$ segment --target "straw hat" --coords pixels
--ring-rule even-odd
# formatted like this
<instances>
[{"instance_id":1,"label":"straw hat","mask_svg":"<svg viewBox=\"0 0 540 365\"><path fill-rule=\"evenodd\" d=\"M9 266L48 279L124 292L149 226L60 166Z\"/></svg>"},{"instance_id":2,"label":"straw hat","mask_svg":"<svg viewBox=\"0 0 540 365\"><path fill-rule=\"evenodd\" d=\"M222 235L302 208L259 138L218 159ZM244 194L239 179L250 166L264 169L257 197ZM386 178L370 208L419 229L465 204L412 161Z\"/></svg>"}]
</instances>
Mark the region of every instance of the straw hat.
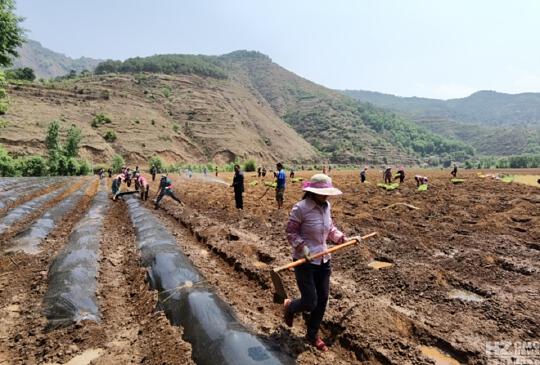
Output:
<instances>
[{"instance_id":1,"label":"straw hat","mask_svg":"<svg viewBox=\"0 0 540 365\"><path fill-rule=\"evenodd\" d=\"M338 189L333 187L332 183L332 179L328 176L324 174L316 174L311 177L309 181L303 183L302 191L311 192L320 195L333 196L337 195L341 195L343 193Z\"/></svg>"}]
</instances>

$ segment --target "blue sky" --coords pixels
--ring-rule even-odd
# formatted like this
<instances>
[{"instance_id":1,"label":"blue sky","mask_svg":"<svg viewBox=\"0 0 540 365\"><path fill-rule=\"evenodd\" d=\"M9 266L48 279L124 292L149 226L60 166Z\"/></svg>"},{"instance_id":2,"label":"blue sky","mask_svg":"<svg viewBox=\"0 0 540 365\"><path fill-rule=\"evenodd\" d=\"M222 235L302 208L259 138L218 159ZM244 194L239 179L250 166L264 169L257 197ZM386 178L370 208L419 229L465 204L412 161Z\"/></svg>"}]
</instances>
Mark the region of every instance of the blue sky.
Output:
<instances>
[{"instance_id":1,"label":"blue sky","mask_svg":"<svg viewBox=\"0 0 540 365\"><path fill-rule=\"evenodd\" d=\"M242 0L17 0L17 13L26 18L23 25L29 31L28 36L55 51L74 57L82 56L119 59L163 53L221 54L240 49L258 50L268 55L277 63L301 76L331 88L372 90L404 96L418 96L440 98L464 97L477 90L493 90L512 93L540 91L540 1L526 0Z\"/></svg>"}]
</instances>

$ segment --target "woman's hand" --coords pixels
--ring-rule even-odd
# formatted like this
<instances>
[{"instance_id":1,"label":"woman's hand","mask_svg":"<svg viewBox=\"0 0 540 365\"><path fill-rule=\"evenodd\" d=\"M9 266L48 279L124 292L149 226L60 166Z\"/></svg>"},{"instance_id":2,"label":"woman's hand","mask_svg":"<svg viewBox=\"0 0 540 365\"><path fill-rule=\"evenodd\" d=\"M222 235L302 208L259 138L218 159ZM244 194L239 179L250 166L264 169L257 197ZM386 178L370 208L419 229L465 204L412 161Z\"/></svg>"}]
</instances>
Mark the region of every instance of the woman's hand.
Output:
<instances>
[{"instance_id":1,"label":"woman's hand","mask_svg":"<svg viewBox=\"0 0 540 365\"><path fill-rule=\"evenodd\" d=\"M310 254L310 250L308 246L304 245L302 249L302 254L304 258L308 261L310 261L312 260Z\"/></svg>"}]
</instances>

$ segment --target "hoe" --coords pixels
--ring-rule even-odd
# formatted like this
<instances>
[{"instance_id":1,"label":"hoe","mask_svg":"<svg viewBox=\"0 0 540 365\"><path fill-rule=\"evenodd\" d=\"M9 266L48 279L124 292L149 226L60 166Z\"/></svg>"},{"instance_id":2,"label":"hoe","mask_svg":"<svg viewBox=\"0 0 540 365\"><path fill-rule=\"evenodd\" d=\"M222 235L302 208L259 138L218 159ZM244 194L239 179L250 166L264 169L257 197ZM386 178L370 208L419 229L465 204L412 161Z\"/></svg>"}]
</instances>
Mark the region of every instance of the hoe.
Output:
<instances>
[{"instance_id":1,"label":"hoe","mask_svg":"<svg viewBox=\"0 0 540 365\"><path fill-rule=\"evenodd\" d=\"M270 272L272 281L275 289L274 300L277 303L282 303L285 299L289 297L281 279L279 272L284 270L293 268L307 262L306 258L303 258L279 267L274 269ZM310 259L316 259L327 254L335 252L347 247L356 245L362 240L372 237L378 234L376 231L361 237L361 240L354 239L341 244L335 246L327 250L313 255Z\"/></svg>"}]
</instances>

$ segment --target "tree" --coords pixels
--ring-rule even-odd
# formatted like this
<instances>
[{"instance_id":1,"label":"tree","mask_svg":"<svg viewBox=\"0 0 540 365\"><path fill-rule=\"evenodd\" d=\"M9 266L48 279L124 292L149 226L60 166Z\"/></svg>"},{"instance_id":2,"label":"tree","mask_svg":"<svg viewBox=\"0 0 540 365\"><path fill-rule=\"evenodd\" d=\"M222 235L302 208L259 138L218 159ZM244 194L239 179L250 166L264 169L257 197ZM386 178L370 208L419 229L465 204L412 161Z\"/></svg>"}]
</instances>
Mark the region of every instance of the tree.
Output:
<instances>
[{"instance_id":1,"label":"tree","mask_svg":"<svg viewBox=\"0 0 540 365\"><path fill-rule=\"evenodd\" d=\"M8 79L17 80L30 81L30 82L34 81L36 77L33 69L28 67L23 67L25 68L20 68L8 70L6 72L6 78Z\"/></svg>"},{"instance_id":2,"label":"tree","mask_svg":"<svg viewBox=\"0 0 540 365\"><path fill-rule=\"evenodd\" d=\"M59 121L53 121L49 126L47 132L45 143L51 157L58 152L59 152L59 132L60 126L58 122Z\"/></svg>"},{"instance_id":3,"label":"tree","mask_svg":"<svg viewBox=\"0 0 540 365\"><path fill-rule=\"evenodd\" d=\"M0 66L6 67L11 65L13 57L18 57L16 50L17 47L21 46L24 40L24 31L19 25L23 18L19 17L14 14L15 6L15 2L12 0L0 0Z\"/></svg>"},{"instance_id":4,"label":"tree","mask_svg":"<svg viewBox=\"0 0 540 365\"><path fill-rule=\"evenodd\" d=\"M5 90L6 82L3 71L0 70L0 115L2 115L6 113L7 109L7 94Z\"/></svg>"},{"instance_id":5,"label":"tree","mask_svg":"<svg viewBox=\"0 0 540 365\"><path fill-rule=\"evenodd\" d=\"M81 130L73 125L72 125L68 131L68 135L66 143L64 147L64 149L66 157L76 157L78 156L79 144L81 140Z\"/></svg>"}]
</instances>

